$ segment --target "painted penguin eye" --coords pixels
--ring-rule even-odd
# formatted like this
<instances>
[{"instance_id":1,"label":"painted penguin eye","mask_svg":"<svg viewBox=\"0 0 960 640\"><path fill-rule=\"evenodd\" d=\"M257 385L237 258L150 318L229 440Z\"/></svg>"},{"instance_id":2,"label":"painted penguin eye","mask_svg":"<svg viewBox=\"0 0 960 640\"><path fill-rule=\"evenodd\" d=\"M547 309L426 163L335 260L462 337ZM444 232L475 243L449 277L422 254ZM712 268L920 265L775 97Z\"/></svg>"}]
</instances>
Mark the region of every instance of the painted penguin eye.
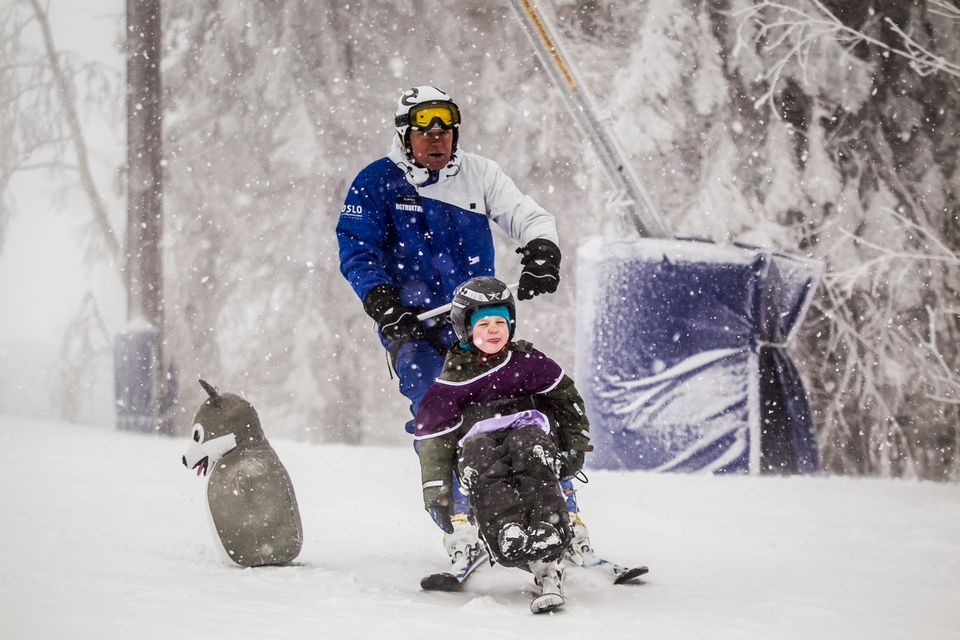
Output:
<instances>
[{"instance_id":1,"label":"painted penguin eye","mask_svg":"<svg viewBox=\"0 0 960 640\"><path fill-rule=\"evenodd\" d=\"M202 441L204 434L204 430L201 424L198 423L194 425L193 434L193 440L198 443Z\"/></svg>"}]
</instances>

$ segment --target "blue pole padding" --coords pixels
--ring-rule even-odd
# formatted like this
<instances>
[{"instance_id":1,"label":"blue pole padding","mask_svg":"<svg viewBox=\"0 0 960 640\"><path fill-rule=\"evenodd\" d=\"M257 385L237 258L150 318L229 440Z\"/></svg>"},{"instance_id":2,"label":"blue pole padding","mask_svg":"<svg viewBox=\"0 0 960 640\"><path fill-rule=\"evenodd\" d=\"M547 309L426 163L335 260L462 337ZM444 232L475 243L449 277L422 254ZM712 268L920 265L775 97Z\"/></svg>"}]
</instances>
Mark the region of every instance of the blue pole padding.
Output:
<instances>
[{"instance_id":1,"label":"blue pole padding","mask_svg":"<svg viewBox=\"0 0 960 640\"><path fill-rule=\"evenodd\" d=\"M157 430L159 422L158 392L160 371L159 358L160 332L155 327L141 330L133 330L117 334L114 346L115 378L115 396L118 430L151 433Z\"/></svg>"}]
</instances>

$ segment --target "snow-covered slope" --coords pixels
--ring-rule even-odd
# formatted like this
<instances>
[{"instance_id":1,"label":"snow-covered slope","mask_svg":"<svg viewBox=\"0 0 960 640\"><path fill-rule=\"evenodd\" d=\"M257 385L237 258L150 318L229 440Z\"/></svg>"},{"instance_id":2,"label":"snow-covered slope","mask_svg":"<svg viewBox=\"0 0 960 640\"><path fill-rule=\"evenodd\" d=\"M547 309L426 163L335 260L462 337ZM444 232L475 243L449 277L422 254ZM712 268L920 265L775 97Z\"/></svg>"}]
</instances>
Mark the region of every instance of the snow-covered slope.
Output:
<instances>
[{"instance_id":1,"label":"snow-covered slope","mask_svg":"<svg viewBox=\"0 0 960 640\"><path fill-rule=\"evenodd\" d=\"M418 467L410 448L322 447L279 441L273 443L293 478L304 523L305 541L298 567L243 569L224 563L215 547L203 497L205 483L179 464L186 441L0 416L0 639L173 638L450 638L712 638L804 638L959 638L957 611L960 600L960 486L864 479L720 477L594 472L579 494L595 545L605 556L624 563L647 562L652 570L644 584L616 586L579 568L567 570L567 608L550 616L532 616L527 609L532 583L525 572L495 567L480 571L461 594L422 593L419 578L446 565L438 533L420 507Z\"/></svg>"}]
</instances>

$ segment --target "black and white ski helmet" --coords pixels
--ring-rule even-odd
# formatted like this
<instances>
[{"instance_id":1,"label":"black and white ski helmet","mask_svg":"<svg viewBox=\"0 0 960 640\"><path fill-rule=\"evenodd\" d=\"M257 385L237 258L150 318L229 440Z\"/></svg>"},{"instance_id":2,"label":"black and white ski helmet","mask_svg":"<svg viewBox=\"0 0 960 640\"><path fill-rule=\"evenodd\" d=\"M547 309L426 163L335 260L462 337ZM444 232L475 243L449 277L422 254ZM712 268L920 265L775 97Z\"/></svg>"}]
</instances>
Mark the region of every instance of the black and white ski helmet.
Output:
<instances>
[{"instance_id":1,"label":"black and white ski helmet","mask_svg":"<svg viewBox=\"0 0 960 640\"><path fill-rule=\"evenodd\" d=\"M516 324L516 306L513 294L506 284L496 278L488 276L479 276L471 279L462 284L455 290L451 306L450 317L451 323L460 342L471 343L470 321L471 317L476 310L486 307L503 306L507 308L510 317L509 340L513 340Z\"/></svg>"},{"instance_id":2,"label":"black and white ski helmet","mask_svg":"<svg viewBox=\"0 0 960 640\"><path fill-rule=\"evenodd\" d=\"M453 132L453 153L456 153L459 132L460 118L459 108L449 94L435 87L427 85L422 85L407 89L399 96L395 110L395 127L401 143L408 156L412 155L409 140L409 131L415 120L414 113L433 106L448 108L451 115L450 119L440 125L444 128L450 128Z\"/></svg>"}]
</instances>

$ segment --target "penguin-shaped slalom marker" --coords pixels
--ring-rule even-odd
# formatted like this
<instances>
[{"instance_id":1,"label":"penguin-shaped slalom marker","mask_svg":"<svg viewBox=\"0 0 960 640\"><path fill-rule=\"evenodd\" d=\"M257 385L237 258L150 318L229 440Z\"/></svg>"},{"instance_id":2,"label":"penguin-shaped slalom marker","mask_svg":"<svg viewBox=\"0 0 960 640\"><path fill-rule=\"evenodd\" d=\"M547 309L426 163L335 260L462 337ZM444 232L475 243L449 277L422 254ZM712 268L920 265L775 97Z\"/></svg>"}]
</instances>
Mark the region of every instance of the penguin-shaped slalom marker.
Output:
<instances>
[{"instance_id":1,"label":"penguin-shaped slalom marker","mask_svg":"<svg viewBox=\"0 0 960 640\"><path fill-rule=\"evenodd\" d=\"M264 435L256 412L252 405L235 394L221 394L205 380L198 380L209 396L199 407L193 421L192 442L183 458L183 464L189 469L197 469L197 475L209 473L207 488L207 500L214 527L225 552L236 563L244 567L287 564L300 553L303 537L301 519L292 483L286 470Z\"/></svg>"}]
</instances>

